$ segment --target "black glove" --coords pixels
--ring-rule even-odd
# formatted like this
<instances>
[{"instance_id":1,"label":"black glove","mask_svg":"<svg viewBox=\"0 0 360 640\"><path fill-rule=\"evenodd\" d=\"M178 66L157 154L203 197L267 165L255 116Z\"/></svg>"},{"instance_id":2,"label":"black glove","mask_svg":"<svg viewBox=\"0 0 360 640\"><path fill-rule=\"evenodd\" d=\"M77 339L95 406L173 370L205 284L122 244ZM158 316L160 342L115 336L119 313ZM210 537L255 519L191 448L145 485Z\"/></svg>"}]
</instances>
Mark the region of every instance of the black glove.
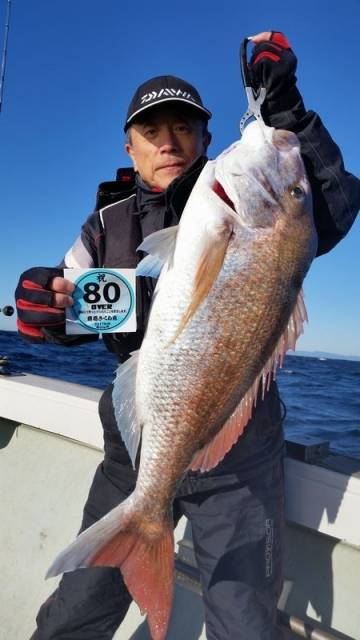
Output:
<instances>
[{"instance_id":1,"label":"black glove","mask_svg":"<svg viewBox=\"0 0 360 640\"><path fill-rule=\"evenodd\" d=\"M249 66L253 82L255 88L262 86L266 88L266 98L261 110L264 117L284 111L299 109L305 114L305 110L301 96L296 86L296 77L297 59L286 37L280 32L272 31L270 40L265 41L255 45L250 61Z\"/></svg>"},{"instance_id":2,"label":"black glove","mask_svg":"<svg viewBox=\"0 0 360 640\"><path fill-rule=\"evenodd\" d=\"M65 323L65 310L53 307L53 292L47 289L50 282L54 277L58 276L63 277L63 270L56 268L35 267L24 272L21 276L15 294L16 304L18 317L17 322L18 329L21 335L32 342L43 342L45 338L41 328L44 327L50 330L54 329L58 332L64 333Z\"/></svg>"}]
</instances>

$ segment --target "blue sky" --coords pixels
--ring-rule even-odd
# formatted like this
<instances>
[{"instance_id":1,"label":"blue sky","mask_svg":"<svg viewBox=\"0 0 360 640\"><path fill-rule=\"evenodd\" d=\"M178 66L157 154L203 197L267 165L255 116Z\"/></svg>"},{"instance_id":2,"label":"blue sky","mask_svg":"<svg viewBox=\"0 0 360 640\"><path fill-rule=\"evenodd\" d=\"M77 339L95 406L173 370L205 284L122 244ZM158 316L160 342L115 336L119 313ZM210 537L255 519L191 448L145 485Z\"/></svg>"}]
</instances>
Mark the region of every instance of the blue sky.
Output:
<instances>
[{"instance_id":1,"label":"blue sky","mask_svg":"<svg viewBox=\"0 0 360 640\"><path fill-rule=\"evenodd\" d=\"M3 111L0 115L0 158L1 230L0 306L13 302L13 293L20 273L33 265L51 266L58 263L79 232L82 223L93 208L97 183L113 178L117 167L129 165L123 149L123 121L129 101L137 85L149 77L166 73L184 77L198 88L206 105L214 114L211 123L213 138L209 156L214 157L238 137L238 124L246 105L239 72L238 49L242 37L269 29L282 30L288 37L298 57L298 84L307 107L318 111L343 153L347 169L360 176L360 125L359 116L360 92L358 60L359 54L360 0L345 0L341 3L303 0L301 5L287 1L246 3L232 0L219 3L181 1L144 3L123 0L13 0ZM304 286L310 322L298 344L300 349L360 355L360 287L359 282L360 224L357 220L350 233L335 250L314 262ZM4 25L6 1L0 0L1 37ZM0 328L14 329L14 321L0 317Z\"/></svg>"}]
</instances>

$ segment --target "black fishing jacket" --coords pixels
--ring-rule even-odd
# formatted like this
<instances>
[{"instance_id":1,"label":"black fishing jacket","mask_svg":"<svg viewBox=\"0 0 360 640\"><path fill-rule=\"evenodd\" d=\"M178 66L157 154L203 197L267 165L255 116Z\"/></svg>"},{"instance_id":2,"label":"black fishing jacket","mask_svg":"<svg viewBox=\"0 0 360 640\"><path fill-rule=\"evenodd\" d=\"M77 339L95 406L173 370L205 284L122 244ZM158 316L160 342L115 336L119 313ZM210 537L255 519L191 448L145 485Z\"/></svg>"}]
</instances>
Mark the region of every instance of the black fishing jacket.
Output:
<instances>
[{"instance_id":1,"label":"black fishing jacket","mask_svg":"<svg viewBox=\"0 0 360 640\"><path fill-rule=\"evenodd\" d=\"M81 235L64 258L63 266L72 267L89 267L134 268L145 254L136 250L139 245L146 236L162 228L178 224L188 197L207 159L201 156L189 167L187 171L176 179L165 192L152 192L132 169L118 169L116 181L103 183L99 186L95 212L91 214L83 226ZM120 361L126 359L130 353L140 347L145 331L149 314L152 295L157 283L150 278L139 277L136 282L137 312L137 333L102 334L107 348L118 356Z\"/></svg>"},{"instance_id":2,"label":"black fishing jacket","mask_svg":"<svg viewBox=\"0 0 360 640\"><path fill-rule=\"evenodd\" d=\"M77 240L67 253L59 267L78 268L100 267L119 268L135 268L143 255L136 250L144 238L153 232L178 223L189 195L207 159L200 156L183 174L173 181L165 192L154 194L132 169L119 169L115 181L102 183L97 192L96 208L86 221ZM315 223L318 235L318 256L333 248L348 232L360 207L360 182L356 177L345 171L340 151L323 125L318 115L311 111L305 112L301 101L290 111L281 112L267 117L267 124L292 131L297 134L301 144L301 151L312 188ZM247 478L260 467L275 462L283 447L280 401L276 385L273 381L263 400L259 397L250 422L238 445L234 446L214 471L200 475L206 481L217 475L233 471L238 474L240 468ZM102 334L108 349L116 354L120 362L124 361L131 352L139 348L145 333L152 297L156 283L150 278L137 278L137 329L136 333ZM67 336L56 330L43 330L45 340L70 346L98 338L96 336ZM31 271L31 279L36 283L37 267ZM52 269L46 269L48 278ZM25 272L24 277L29 277L29 272ZM59 275L57 268L53 275ZM109 393L103 397L110 398Z\"/></svg>"},{"instance_id":3,"label":"black fishing jacket","mask_svg":"<svg viewBox=\"0 0 360 640\"><path fill-rule=\"evenodd\" d=\"M64 258L62 265L68 267L91 267L134 268L144 255L136 250L144 237L158 230L178 223L189 195L207 159L201 156L162 193L153 193L131 169L119 169L115 181L101 183L97 193L96 210L89 217L82 228L81 234ZM300 139L302 154L312 188L315 223L318 235L318 255L328 252L346 235L354 220L360 205L360 181L353 175L345 171L340 151L323 125L318 115L310 111L298 119L295 112L284 112L271 117L270 125L294 131ZM104 334L103 338L108 348L119 356L120 361L125 359L129 353L140 346L146 327L154 285L150 278L137 278L137 334Z\"/></svg>"}]
</instances>

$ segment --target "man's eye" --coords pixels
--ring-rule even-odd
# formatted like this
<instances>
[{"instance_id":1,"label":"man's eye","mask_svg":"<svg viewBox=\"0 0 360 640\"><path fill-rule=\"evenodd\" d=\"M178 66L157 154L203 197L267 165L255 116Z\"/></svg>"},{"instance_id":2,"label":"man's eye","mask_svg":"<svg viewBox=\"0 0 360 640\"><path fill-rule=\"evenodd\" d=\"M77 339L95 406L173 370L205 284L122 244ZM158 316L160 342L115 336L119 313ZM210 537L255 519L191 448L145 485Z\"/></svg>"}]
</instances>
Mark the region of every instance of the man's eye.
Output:
<instances>
[{"instance_id":1,"label":"man's eye","mask_svg":"<svg viewBox=\"0 0 360 640\"><path fill-rule=\"evenodd\" d=\"M189 133L191 130L190 126L185 124L179 124L175 126L175 130L180 133Z\"/></svg>"},{"instance_id":2,"label":"man's eye","mask_svg":"<svg viewBox=\"0 0 360 640\"><path fill-rule=\"evenodd\" d=\"M144 132L145 136L151 137L155 136L157 131L156 128L147 128Z\"/></svg>"}]
</instances>

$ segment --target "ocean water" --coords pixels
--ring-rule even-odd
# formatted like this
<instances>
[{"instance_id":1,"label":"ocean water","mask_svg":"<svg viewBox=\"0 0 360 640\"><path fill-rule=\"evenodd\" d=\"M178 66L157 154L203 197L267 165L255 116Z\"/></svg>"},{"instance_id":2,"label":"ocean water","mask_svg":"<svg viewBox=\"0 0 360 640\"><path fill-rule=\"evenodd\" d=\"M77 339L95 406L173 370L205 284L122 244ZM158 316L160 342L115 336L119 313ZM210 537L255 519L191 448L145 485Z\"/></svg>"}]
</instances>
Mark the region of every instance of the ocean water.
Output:
<instances>
[{"instance_id":1,"label":"ocean water","mask_svg":"<svg viewBox=\"0 0 360 640\"><path fill-rule=\"evenodd\" d=\"M330 448L334 451L360 459L360 362L299 356L287 356L283 368L276 374L281 396L286 406L285 431L288 437L301 437L310 435L330 442ZM102 341L76 347L66 348L54 345L36 345L25 342L14 332L0 331L0 355L8 355L13 371L29 373L60 379L100 388L105 388L114 378L114 373L117 366L116 359L106 349Z\"/></svg>"}]
</instances>

